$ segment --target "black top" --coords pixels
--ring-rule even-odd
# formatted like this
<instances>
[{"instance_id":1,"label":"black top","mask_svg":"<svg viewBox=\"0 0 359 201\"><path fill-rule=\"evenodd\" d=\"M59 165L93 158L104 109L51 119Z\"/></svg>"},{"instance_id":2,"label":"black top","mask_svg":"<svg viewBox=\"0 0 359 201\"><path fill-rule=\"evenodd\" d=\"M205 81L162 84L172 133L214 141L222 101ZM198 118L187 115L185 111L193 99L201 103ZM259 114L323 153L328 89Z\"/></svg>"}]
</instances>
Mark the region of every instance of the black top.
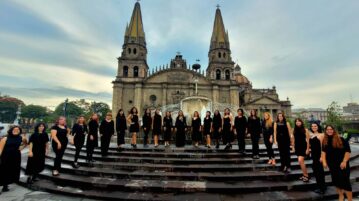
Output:
<instances>
[{"instance_id":1,"label":"black top","mask_svg":"<svg viewBox=\"0 0 359 201\"><path fill-rule=\"evenodd\" d=\"M173 124L173 122L172 117L164 117L163 122L164 123L163 127L166 127L168 130L168 128L172 128Z\"/></svg>"},{"instance_id":2,"label":"black top","mask_svg":"<svg viewBox=\"0 0 359 201\"><path fill-rule=\"evenodd\" d=\"M200 129L201 124L201 120L198 116L196 119L192 118L192 127L194 131L199 131Z\"/></svg>"},{"instance_id":3,"label":"black top","mask_svg":"<svg viewBox=\"0 0 359 201\"><path fill-rule=\"evenodd\" d=\"M269 136L273 135L274 131L274 124L273 122L271 126L267 128L266 125L266 123L264 119L262 122L262 129L263 135L268 136Z\"/></svg>"},{"instance_id":4,"label":"black top","mask_svg":"<svg viewBox=\"0 0 359 201\"><path fill-rule=\"evenodd\" d=\"M349 143L344 140L344 138L340 137L340 140L342 140L343 146L342 148L334 148L332 144L333 138L332 136L328 136L328 144L323 146L322 150L326 153L326 157L327 163L330 169L335 169L339 168L340 165L344 158L345 153L348 152L350 153L351 151L349 144Z\"/></svg>"},{"instance_id":5,"label":"black top","mask_svg":"<svg viewBox=\"0 0 359 201\"><path fill-rule=\"evenodd\" d=\"M51 129L52 130L56 130L57 132L56 137L57 135L57 137L61 144L62 143L66 143L68 142L67 133L67 128L65 125L64 128L60 128L58 125L54 125Z\"/></svg>"},{"instance_id":6,"label":"black top","mask_svg":"<svg viewBox=\"0 0 359 201\"><path fill-rule=\"evenodd\" d=\"M86 135L87 132L88 134L88 130L87 125L81 125L77 123L73 125L72 132L71 131L72 135Z\"/></svg>"},{"instance_id":7,"label":"black top","mask_svg":"<svg viewBox=\"0 0 359 201\"><path fill-rule=\"evenodd\" d=\"M241 117L237 116L236 115L234 125L237 133L245 133L247 126L247 121L246 117L242 116Z\"/></svg>"},{"instance_id":8,"label":"black top","mask_svg":"<svg viewBox=\"0 0 359 201\"><path fill-rule=\"evenodd\" d=\"M186 119L184 116L182 119L179 117L177 117L176 120L175 125L177 129L182 129L184 130L187 126Z\"/></svg>"},{"instance_id":9,"label":"black top","mask_svg":"<svg viewBox=\"0 0 359 201\"><path fill-rule=\"evenodd\" d=\"M156 130L160 130L162 126L162 119L161 115L155 114L153 118L153 129Z\"/></svg>"},{"instance_id":10,"label":"black top","mask_svg":"<svg viewBox=\"0 0 359 201\"><path fill-rule=\"evenodd\" d=\"M222 118L218 115L214 115L213 120L213 127L216 131L217 130L222 127Z\"/></svg>"},{"instance_id":11,"label":"black top","mask_svg":"<svg viewBox=\"0 0 359 201\"><path fill-rule=\"evenodd\" d=\"M309 140L311 151L311 155L313 160L319 160L321 156L321 152L322 148L321 147L321 143L319 139L316 135L313 135Z\"/></svg>"},{"instance_id":12,"label":"black top","mask_svg":"<svg viewBox=\"0 0 359 201\"><path fill-rule=\"evenodd\" d=\"M127 129L127 125L126 118L123 114L123 116L117 115L116 120L116 129L118 132L121 131L123 132L124 131Z\"/></svg>"},{"instance_id":13,"label":"black top","mask_svg":"<svg viewBox=\"0 0 359 201\"><path fill-rule=\"evenodd\" d=\"M258 117L254 119L255 118L249 117L248 120L248 133L253 134L260 134L262 129L260 119Z\"/></svg>"},{"instance_id":14,"label":"black top","mask_svg":"<svg viewBox=\"0 0 359 201\"><path fill-rule=\"evenodd\" d=\"M88 125L89 129L89 133L90 135L94 135L97 136L98 132L99 125L97 121L93 120L90 120L89 124Z\"/></svg>"},{"instance_id":15,"label":"black top","mask_svg":"<svg viewBox=\"0 0 359 201\"><path fill-rule=\"evenodd\" d=\"M105 120L104 119L101 123L100 128L100 134L105 135L106 135L110 136L114 134L114 122L112 120L109 122Z\"/></svg>"},{"instance_id":16,"label":"black top","mask_svg":"<svg viewBox=\"0 0 359 201\"><path fill-rule=\"evenodd\" d=\"M211 125L212 121L213 121L211 117L205 117L204 120L204 132L205 134L209 134L211 131Z\"/></svg>"},{"instance_id":17,"label":"black top","mask_svg":"<svg viewBox=\"0 0 359 201\"><path fill-rule=\"evenodd\" d=\"M306 134L306 130L304 129L295 128L293 133L295 142L295 149L302 148L307 148Z\"/></svg>"},{"instance_id":18,"label":"black top","mask_svg":"<svg viewBox=\"0 0 359 201\"><path fill-rule=\"evenodd\" d=\"M145 128L150 129L152 125L152 119L150 115L145 114L143 117L143 120L142 118L143 123L142 128Z\"/></svg>"},{"instance_id":19,"label":"black top","mask_svg":"<svg viewBox=\"0 0 359 201\"><path fill-rule=\"evenodd\" d=\"M30 136L29 140L29 144L32 143L32 151L34 154L35 155L40 155L38 154L45 155L46 150L46 146L45 146L48 141L49 143L49 137L47 133L45 132L43 133L34 133Z\"/></svg>"}]
</instances>

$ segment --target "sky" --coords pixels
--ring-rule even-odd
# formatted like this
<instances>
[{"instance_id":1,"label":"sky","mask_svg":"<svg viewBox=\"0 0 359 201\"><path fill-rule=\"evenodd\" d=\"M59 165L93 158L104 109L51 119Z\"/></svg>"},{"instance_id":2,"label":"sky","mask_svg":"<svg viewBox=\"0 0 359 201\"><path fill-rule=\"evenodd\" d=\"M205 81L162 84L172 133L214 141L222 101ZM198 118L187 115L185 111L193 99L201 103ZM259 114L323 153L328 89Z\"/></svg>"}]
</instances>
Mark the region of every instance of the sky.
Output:
<instances>
[{"instance_id":1,"label":"sky","mask_svg":"<svg viewBox=\"0 0 359 201\"><path fill-rule=\"evenodd\" d=\"M249 78L255 88L270 88L275 85L280 98L292 100L293 108L326 108L333 100L343 105L351 101L359 102L359 0L292 0L180 0L140 0L148 53L148 63L151 69L169 63L179 50L189 65L199 60L203 70L208 66L208 53L216 6L220 5L225 27L228 31L233 60L242 67L242 73ZM130 21L131 14L136 0L0 0L0 93L20 98L27 104L38 104L53 108L67 98L74 100L83 98L93 101L102 101L111 105L112 95L112 84L117 72L117 59L121 54L126 24Z\"/></svg>"}]
</instances>

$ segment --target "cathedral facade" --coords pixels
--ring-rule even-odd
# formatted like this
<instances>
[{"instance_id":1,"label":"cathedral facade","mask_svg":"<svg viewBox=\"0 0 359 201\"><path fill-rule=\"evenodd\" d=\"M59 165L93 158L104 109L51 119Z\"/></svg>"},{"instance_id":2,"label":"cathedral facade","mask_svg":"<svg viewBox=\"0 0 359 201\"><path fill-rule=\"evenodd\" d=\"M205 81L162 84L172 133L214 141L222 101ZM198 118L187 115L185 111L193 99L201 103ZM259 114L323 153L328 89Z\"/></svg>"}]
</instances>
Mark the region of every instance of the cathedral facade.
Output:
<instances>
[{"instance_id":1,"label":"cathedral facade","mask_svg":"<svg viewBox=\"0 0 359 201\"><path fill-rule=\"evenodd\" d=\"M280 101L275 87L268 89L256 89L252 88L252 84L247 77L242 74L241 67L232 60L229 38L228 33L225 29L220 9L216 9L215 17L208 55L209 62L206 71L202 71L198 70L199 65L188 66L187 62L180 53L177 53L168 65L157 67L150 71L147 61L147 54L146 39L142 20L142 16L139 2L136 2L130 22L126 28L122 53L118 60L118 70L116 78L113 82L113 104L112 106L114 115L120 108L127 112L134 106L137 107L141 115L145 108L161 108L162 112L183 109L201 102L198 106L204 108L193 109L201 111L203 109L214 111L218 109L222 112L225 107L231 108L233 114L237 108L242 108L248 111L251 109L257 109L260 111L270 111L274 116L277 112L282 111L287 115L291 115L291 104L289 100ZM183 110L188 113L193 111L189 110Z\"/></svg>"}]
</instances>

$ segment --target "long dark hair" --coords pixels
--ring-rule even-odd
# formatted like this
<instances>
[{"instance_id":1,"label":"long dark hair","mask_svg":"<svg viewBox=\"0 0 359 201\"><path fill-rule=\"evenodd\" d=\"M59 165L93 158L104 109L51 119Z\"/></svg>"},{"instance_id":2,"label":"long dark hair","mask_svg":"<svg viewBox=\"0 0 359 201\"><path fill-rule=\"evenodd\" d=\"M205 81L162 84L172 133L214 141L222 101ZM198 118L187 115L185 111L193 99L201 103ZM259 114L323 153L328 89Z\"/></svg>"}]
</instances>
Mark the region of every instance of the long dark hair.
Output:
<instances>
[{"instance_id":1,"label":"long dark hair","mask_svg":"<svg viewBox=\"0 0 359 201\"><path fill-rule=\"evenodd\" d=\"M123 109L119 109L117 114L116 117L125 117L125 113L124 113ZM123 112L122 115L119 113Z\"/></svg>"},{"instance_id":2,"label":"long dark hair","mask_svg":"<svg viewBox=\"0 0 359 201\"><path fill-rule=\"evenodd\" d=\"M250 112L250 118L253 119L257 119L258 118L257 115L257 110L255 109L251 109Z\"/></svg>"},{"instance_id":3,"label":"long dark hair","mask_svg":"<svg viewBox=\"0 0 359 201\"><path fill-rule=\"evenodd\" d=\"M221 119L221 115L219 111L220 110L215 110L213 118L213 119L217 118L216 119L218 118ZM216 115L216 113L217 113L217 114Z\"/></svg>"},{"instance_id":4,"label":"long dark hair","mask_svg":"<svg viewBox=\"0 0 359 201\"><path fill-rule=\"evenodd\" d=\"M9 129L7 133L8 135L8 137L13 137L16 135L13 135L13 130L16 128L20 129L19 130L19 134L17 135L21 135L22 133L22 128L20 126L16 125L14 126L13 126Z\"/></svg>"},{"instance_id":5,"label":"long dark hair","mask_svg":"<svg viewBox=\"0 0 359 201\"><path fill-rule=\"evenodd\" d=\"M318 133L322 133L323 131L322 126L318 123L316 122L312 122L310 128L309 129L313 134L314 132L312 129L312 125L317 125L318 129Z\"/></svg>"},{"instance_id":6,"label":"long dark hair","mask_svg":"<svg viewBox=\"0 0 359 201\"><path fill-rule=\"evenodd\" d=\"M136 114L137 116L138 112L138 109L136 107L132 107L129 112L129 113L133 115ZM134 109L136 109L136 113L133 112Z\"/></svg>"},{"instance_id":7,"label":"long dark hair","mask_svg":"<svg viewBox=\"0 0 359 201\"><path fill-rule=\"evenodd\" d=\"M299 133L303 133L307 132L305 130L305 126L303 120L300 118L296 118L294 122L295 123L294 128L294 132L293 134L295 135ZM301 126L299 128L296 124L297 120L298 121L301 122Z\"/></svg>"},{"instance_id":8,"label":"long dark hair","mask_svg":"<svg viewBox=\"0 0 359 201\"><path fill-rule=\"evenodd\" d=\"M334 127L335 126L329 125L328 124L325 128L323 143L323 146L328 146L328 141L329 135L327 134L327 130L330 126L331 129L333 129L332 146L335 148L343 148L343 143L338 133Z\"/></svg>"},{"instance_id":9,"label":"long dark hair","mask_svg":"<svg viewBox=\"0 0 359 201\"><path fill-rule=\"evenodd\" d=\"M277 114L276 122L278 123L279 121L280 123L279 119L279 115L282 115L283 119L283 123L287 124L286 123L287 121L285 116L284 113L280 112Z\"/></svg>"},{"instance_id":10,"label":"long dark hair","mask_svg":"<svg viewBox=\"0 0 359 201\"><path fill-rule=\"evenodd\" d=\"M36 125L34 128L34 133L39 134L47 133L46 132L47 127L46 124L43 122L41 122L37 124ZM42 124L44 127L44 129L42 133L39 133L39 128Z\"/></svg>"}]
</instances>

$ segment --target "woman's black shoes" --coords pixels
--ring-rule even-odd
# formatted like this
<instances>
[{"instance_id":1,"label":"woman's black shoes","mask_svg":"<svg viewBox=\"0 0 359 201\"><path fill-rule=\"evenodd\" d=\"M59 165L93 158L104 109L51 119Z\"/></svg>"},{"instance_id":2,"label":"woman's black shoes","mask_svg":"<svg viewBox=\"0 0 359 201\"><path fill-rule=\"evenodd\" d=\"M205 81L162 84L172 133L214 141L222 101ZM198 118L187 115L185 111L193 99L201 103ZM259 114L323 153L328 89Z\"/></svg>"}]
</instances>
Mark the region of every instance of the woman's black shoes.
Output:
<instances>
[{"instance_id":1,"label":"woman's black shoes","mask_svg":"<svg viewBox=\"0 0 359 201\"><path fill-rule=\"evenodd\" d=\"M9 189L8 185L4 185L2 189L2 192L8 192L9 190Z\"/></svg>"}]
</instances>

